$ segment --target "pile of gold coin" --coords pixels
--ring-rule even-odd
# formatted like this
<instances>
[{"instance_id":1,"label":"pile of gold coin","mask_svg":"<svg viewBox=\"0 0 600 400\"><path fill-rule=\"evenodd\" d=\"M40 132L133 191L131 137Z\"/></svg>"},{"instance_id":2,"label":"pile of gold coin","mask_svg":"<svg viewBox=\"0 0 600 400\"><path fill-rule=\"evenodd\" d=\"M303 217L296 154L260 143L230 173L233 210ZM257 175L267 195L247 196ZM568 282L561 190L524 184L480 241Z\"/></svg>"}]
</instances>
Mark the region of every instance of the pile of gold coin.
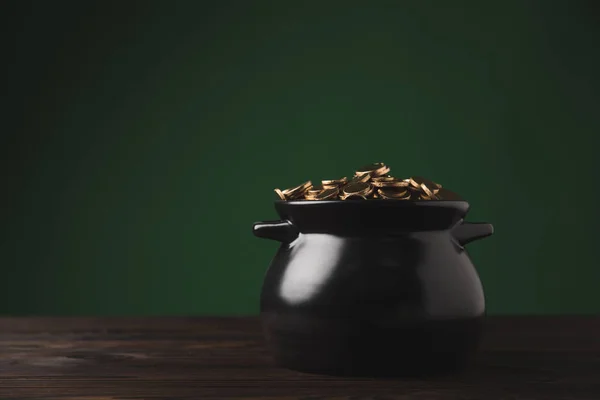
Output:
<instances>
[{"instance_id":1,"label":"pile of gold coin","mask_svg":"<svg viewBox=\"0 0 600 400\"><path fill-rule=\"evenodd\" d=\"M311 181L307 181L298 186L282 190L276 188L274 190L280 200L303 200L312 201L335 200L366 200L370 199L422 201L433 200L462 200L458 195L444 188L440 184L418 176L403 179L394 177L390 173L390 168L384 163L374 163L362 167L355 171L351 179L346 178L322 180L320 184L314 185Z\"/></svg>"}]
</instances>

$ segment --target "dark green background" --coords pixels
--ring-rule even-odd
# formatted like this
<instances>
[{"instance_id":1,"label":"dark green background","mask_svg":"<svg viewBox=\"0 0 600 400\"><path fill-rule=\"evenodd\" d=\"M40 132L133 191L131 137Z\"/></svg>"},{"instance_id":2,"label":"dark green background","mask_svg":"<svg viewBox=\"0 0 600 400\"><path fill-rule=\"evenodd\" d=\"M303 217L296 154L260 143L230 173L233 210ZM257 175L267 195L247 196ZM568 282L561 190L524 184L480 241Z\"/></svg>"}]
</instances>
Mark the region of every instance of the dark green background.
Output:
<instances>
[{"instance_id":1,"label":"dark green background","mask_svg":"<svg viewBox=\"0 0 600 400\"><path fill-rule=\"evenodd\" d=\"M424 175L462 194L472 205L470 220L492 222L497 230L494 237L470 245L470 252L484 284L489 313L597 313L600 309L598 250L598 145L600 101L598 8L591 2L480 2L414 1L336 2L330 1L216 2L2 2L5 104L3 108L0 255L0 314L249 314L257 312L261 280L278 243L255 239L250 232L255 220L275 219L273 188L346 175L360 164L384 160L398 176Z\"/></svg>"}]
</instances>

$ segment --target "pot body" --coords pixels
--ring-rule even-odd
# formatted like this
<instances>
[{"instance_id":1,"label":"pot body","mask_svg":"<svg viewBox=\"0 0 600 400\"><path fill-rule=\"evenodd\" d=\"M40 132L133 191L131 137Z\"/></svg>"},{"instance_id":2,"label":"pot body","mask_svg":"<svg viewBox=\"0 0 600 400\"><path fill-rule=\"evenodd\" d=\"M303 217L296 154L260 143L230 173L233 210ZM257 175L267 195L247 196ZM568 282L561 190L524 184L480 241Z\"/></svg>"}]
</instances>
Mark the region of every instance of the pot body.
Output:
<instances>
[{"instance_id":1,"label":"pot body","mask_svg":"<svg viewBox=\"0 0 600 400\"><path fill-rule=\"evenodd\" d=\"M471 226L456 230L456 223L445 229L405 232L334 233L293 231L294 223L286 220L274 223L285 233L278 236L281 244L267 271L263 284L260 302L261 318L268 347L279 365L299 371L340 375L381 376L434 374L453 371L464 367L477 348L481 336L485 307L482 284L463 244L473 239L491 234L491 224L478 225L473 234Z\"/></svg>"}]
</instances>

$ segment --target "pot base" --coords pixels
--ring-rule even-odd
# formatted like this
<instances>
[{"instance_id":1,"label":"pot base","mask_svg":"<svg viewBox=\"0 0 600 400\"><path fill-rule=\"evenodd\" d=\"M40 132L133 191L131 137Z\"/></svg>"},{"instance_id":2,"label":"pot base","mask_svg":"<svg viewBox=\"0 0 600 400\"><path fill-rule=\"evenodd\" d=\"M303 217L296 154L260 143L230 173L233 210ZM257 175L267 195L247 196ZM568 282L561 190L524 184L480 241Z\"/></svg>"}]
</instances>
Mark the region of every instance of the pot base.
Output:
<instances>
[{"instance_id":1,"label":"pot base","mask_svg":"<svg viewBox=\"0 0 600 400\"><path fill-rule=\"evenodd\" d=\"M369 322L306 316L283 316L270 313L262 313L263 324L268 345L277 364L286 368L303 372L342 376L384 377L442 375L460 371L466 367L477 348L482 331L483 317L460 319L387 324L386 326Z\"/></svg>"}]
</instances>

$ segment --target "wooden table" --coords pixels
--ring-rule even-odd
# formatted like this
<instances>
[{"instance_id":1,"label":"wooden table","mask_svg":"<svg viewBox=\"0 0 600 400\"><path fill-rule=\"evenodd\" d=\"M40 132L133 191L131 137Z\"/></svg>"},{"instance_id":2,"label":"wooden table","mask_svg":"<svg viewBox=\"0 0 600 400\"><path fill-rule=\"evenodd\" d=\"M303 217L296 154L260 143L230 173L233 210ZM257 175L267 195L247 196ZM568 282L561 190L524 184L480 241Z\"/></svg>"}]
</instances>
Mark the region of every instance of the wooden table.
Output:
<instances>
[{"instance_id":1,"label":"wooden table","mask_svg":"<svg viewBox=\"0 0 600 400\"><path fill-rule=\"evenodd\" d=\"M600 317L492 317L488 319L488 331L478 358L470 370L457 376L431 379L349 379L299 373L275 367L264 348L258 318L173 318L0 318L0 399L204 399L349 399L429 399L525 400L534 399L600 399Z\"/></svg>"}]
</instances>

